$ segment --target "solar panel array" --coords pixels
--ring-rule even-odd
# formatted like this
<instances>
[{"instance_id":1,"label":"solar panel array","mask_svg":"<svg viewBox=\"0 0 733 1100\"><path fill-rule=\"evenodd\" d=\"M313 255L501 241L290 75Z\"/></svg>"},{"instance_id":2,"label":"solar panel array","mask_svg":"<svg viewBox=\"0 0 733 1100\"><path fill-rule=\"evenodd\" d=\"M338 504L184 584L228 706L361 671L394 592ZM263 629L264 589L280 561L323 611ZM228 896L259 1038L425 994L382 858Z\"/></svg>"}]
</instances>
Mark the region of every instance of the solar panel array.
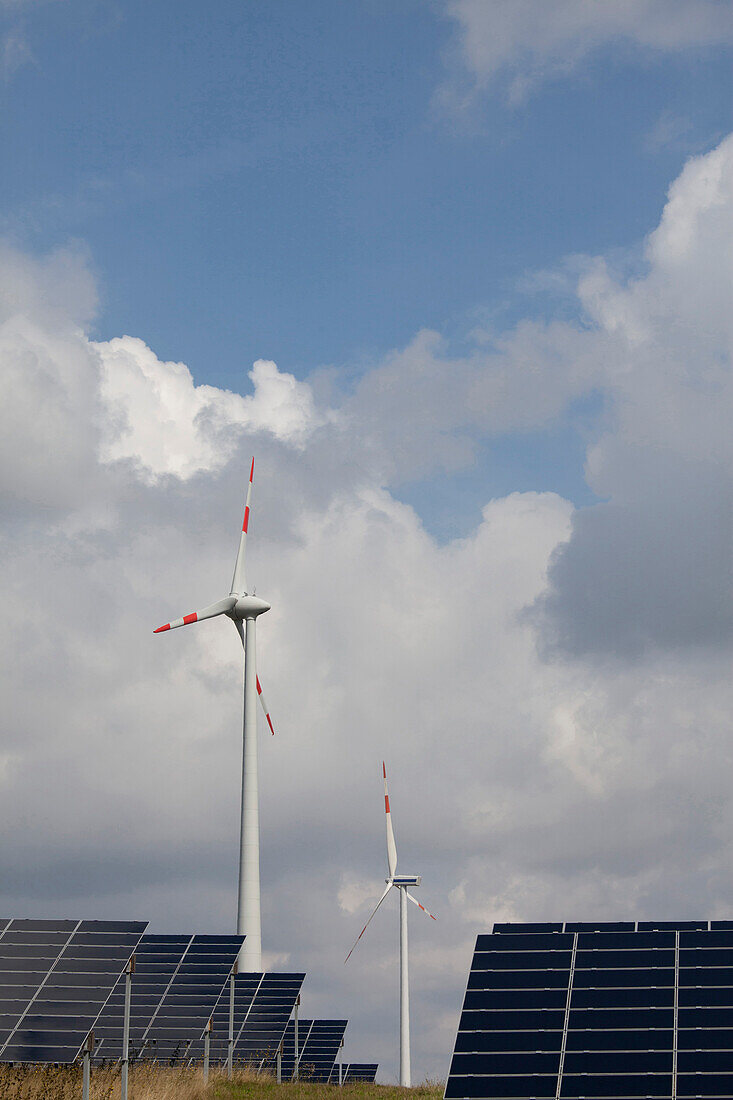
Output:
<instances>
[{"instance_id":1,"label":"solar panel array","mask_svg":"<svg viewBox=\"0 0 733 1100\"><path fill-rule=\"evenodd\" d=\"M148 935L143 937L136 952L130 1011L130 1055L133 1060L152 1060L175 1063L183 1060L194 1043L201 1038L227 983L243 941L244 936L188 935ZM118 1060L121 1056L125 987L123 978L118 984L100 1017L95 1033L96 1042L95 1061Z\"/></svg>"},{"instance_id":2,"label":"solar panel array","mask_svg":"<svg viewBox=\"0 0 733 1100\"><path fill-rule=\"evenodd\" d=\"M347 1020L299 1020L298 1045L300 1049L299 1077L314 1081L329 1082L347 1024ZM284 1079L292 1078L295 1062L294 1021L289 1021L285 1032L282 1062L282 1075Z\"/></svg>"},{"instance_id":3,"label":"solar panel array","mask_svg":"<svg viewBox=\"0 0 733 1100\"><path fill-rule=\"evenodd\" d=\"M241 1064L248 1064L261 1068L275 1057L305 978L305 973L248 973L235 975L234 1048L234 1062ZM229 982L214 1010L212 1037L210 1043L210 1057L212 1064L225 1062L228 1054L229 1014ZM200 1043L194 1049L195 1056L201 1058L203 1048Z\"/></svg>"},{"instance_id":4,"label":"solar panel array","mask_svg":"<svg viewBox=\"0 0 733 1100\"><path fill-rule=\"evenodd\" d=\"M66 921L8 919L0 921L0 1062L72 1062L77 1058L89 1032L95 1028L98 1017L141 939L148 922Z\"/></svg>"},{"instance_id":5,"label":"solar panel array","mask_svg":"<svg viewBox=\"0 0 733 1100\"><path fill-rule=\"evenodd\" d=\"M197 1061L203 1056L203 1035L210 1018L213 1022L210 1053L212 1063L227 1061L231 990L234 986L234 1061L274 1070L278 1049L283 1050L282 1069L284 1079L292 1076L295 1062L293 1011L305 974L247 973L231 976L244 936L143 935L148 922L60 921L8 919L0 921L0 1061L32 1063L75 1062L92 1030L95 1038L94 1062L117 1062L121 1059L127 965L134 955L130 1005L130 1059L176 1064ZM299 1031L300 1075L316 1081L338 1081L337 1055L342 1045L346 1020L300 1020ZM353 1064L342 1067L343 1080L375 1080L377 1064Z\"/></svg>"},{"instance_id":6,"label":"solar panel array","mask_svg":"<svg viewBox=\"0 0 733 1100\"><path fill-rule=\"evenodd\" d=\"M449 1098L614 1098L733 1098L733 921L709 922L641 922L586 924L496 924L492 935L478 935L445 1096Z\"/></svg>"}]
</instances>

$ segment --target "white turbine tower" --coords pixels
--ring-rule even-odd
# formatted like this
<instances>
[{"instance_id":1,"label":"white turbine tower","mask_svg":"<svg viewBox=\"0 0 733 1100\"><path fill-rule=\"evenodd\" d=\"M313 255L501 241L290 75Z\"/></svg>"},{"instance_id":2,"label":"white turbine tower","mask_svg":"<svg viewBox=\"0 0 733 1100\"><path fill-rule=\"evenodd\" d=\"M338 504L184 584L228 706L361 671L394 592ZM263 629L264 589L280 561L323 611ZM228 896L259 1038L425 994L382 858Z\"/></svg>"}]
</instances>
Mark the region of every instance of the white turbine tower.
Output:
<instances>
[{"instance_id":1,"label":"white turbine tower","mask_svg":"<svg viewBox=\"0 0 733 1100\"><path fill-rule=\"evenodd\" d=\"M399 891L400 901L400 1086L411 1087L410 1050L408 951L407 918L407 904L408 899L432 919L437 919L409 893L408 886L418 887L421 883L421 876L409 875L397 875L397 853L392 824L385 766L383 761L384 794L385 802L388 874L386 888L357 939L345 961L347 962L372 919L393 886Z\"/></svg>"},{"instance_id":2,"label":"white turbine tower","mask_svg":"<svg viewBox=\"0 0 733 1100\"><path fill-rule=\"evenodd\" d=\"M243 759L237 933L246 935L237 963L238 971L262 971L261 939L257 727L256 713L258 696L270 729L274 731L256 670L256 618L270 609L270 604L250 593L245 576L245 557L254 467L254 457L251 464L243 523L230 594L216 603L157 628L154 633L163 632L216 616L225 615L234 622L243 644L244 654Z\"/></svg>"}]
</instances>

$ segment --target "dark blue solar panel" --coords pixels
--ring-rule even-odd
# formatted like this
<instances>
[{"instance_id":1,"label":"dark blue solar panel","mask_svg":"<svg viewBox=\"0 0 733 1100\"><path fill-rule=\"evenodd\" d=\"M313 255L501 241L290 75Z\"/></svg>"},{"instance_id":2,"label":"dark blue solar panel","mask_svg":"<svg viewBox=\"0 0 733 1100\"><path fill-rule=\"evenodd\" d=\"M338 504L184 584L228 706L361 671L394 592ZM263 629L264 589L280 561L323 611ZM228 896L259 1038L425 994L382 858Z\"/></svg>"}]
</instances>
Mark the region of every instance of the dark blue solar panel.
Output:
<instances>
[{"instance_id":1,"label":"dark blue solar panel","mask_svg":"<svg viewBox=\"0 0 733 1100\"><path fill-rule=\"evenodd\" d=\"M587 1008L646 1008L661 1007L672 1008L674 1004L674 987L656 988L600 988L578 989L574 987L572 998L572 1009Z\"/></svg>"},{"instance_id":2,"label":"dark blue solar panel","mask_svg":"<svg viewBox=\"0 0 733 1100\"><path fill-rule=\"evenodd\" d=\"M130 1025L131 1057L138 1059L175 1063L184 1060L191 1045L200 1039L220 997L243 942L244 936L170 936L150 935L143 937L135 954L136 963L132 986ZM95 1032L98 1043L95 1053L96 1060L113 1061L121 1058L125 986L123 980L118 983L101 1016Z\"/></svg>"},{"instance_id":3,"label":"dark blue solar panel","mask_svg":"<svg viewBox=\"0 0 733 1100\"><path fill-rule=\"evenodd\" d=\"M677 1079L677 1097L681 1100L686 1100L691 1097L722 1098L728 1100L733 1096L733 1075L696 1075L679 1073Z\"/></svg>"},{"instance_id":4,"label":"dark blue solar panel","mask_svg":"<svg viewBox=\"0 0 733 1100\"><path fill-rule=\"evenodd\" d=\"M567 997L567 989L493 990L468 990L466 996L463 1010L474 1009L524 1009L545 1008L564 1009Z\"/></svg>"},{"instance_id":5,"label":"dark blue solar panel","mask_svg":"<svg viewBox=\"0 0 733 1100\"><path fill-rule=\"evenodd\" d=\"M518 1067L517 1053L480 1053L465 1054L455 1053L453 1059L450 1072L457 1075L506 1075L515 1072ZM559 1069L560 1051L557 1052L524 1052L521 1058L521 1068L524 1074L557 1074Z\"/></svg>"},{"instance_id":6,"label":"dark blue solar panel","mask_svg":"<svg viewBox=\"0 0 733 1100\"><path fill-rule=\"evenodd\" d=\"M671 968L637 969L612 969L576 968L573 980L573 990L589 989L650 987L651 986L675 988L675 969Z\"/></svg>"},{"instance_id":7,"label":"dark blue solar panel","mask_svg":"<svg viewBox=\"0 0 733 1100\"><path fill-rule=\"evenodd\" d=\"M591 1097L595 1100L627 1100L627 1098L645 1097L664 1098L668 1100L672 1095L672 1075L657 1074L623 1075L616 1074L603 1076L574 1075L564 1074L562 1081L561 1100Z\"/></svg>"},{"instance_id":8,"label":"dark blue solar panel","mask_svg":"<svg viewBox=\"0 0 733 1100\"><path fill-rule=\"evenodd\" d=\"M303 973L247 973L235 975L234 1035L234 1062L259 1068L265 1067L274 1057L282 1041L286 1025L292 1013L305 976ZM213 1034L211 1040L211 1064L226 1062L228 1050L229 1020L229 985L218 1001L214 1014ZM197 1044L193 1051L200 1057L202 1052L202 1044Z\"/></svg>"},{"instance_id":9,"label":"dark blue solar panel","mask_svg":"<svg viewBox=\"0 0 733 1100\"><path fill-rule=\"evenodd\" d=\"M347 1024L346 1020L299 1020L298 1043L300 1049L299 1074L300 1079L304 1080L328 1082L332 1075ZM290 1079L293 1074L295 1057L294 1026L292 1020L287 1027L284 1039L284 1050L282 1062L282 1074L284 1079Z\"/></svg>"},{"instance_id":10,"label":"dark blue solar panel","mask_svg":"<svg viewBox=\"0 0 733 1100\"><path fill-rule=\"evenodd\" d=\"M562 1043L563 1030L551 1031L524 1031L505 1030L496 1032L476 1031L458 1031L454 1053L515 1052L522 1051L535 1052L546 1051L559 1053Z\"/></svg>"},{"instance_id":11,"label":"dark blue solar panel","mask_svg":"<svg viewBox=\"0 0 733 1100\"><path fill-rule=\"evenodd\" d=\"M578 923L565 923L565 931L570 933L601 932L635 932L635 927L634 922L582 922Z\"/></svg>"},{"instance_id":12,"label":"dark blue solar panel","mask_svg":"<svg viewBox=\"0 0 733 1100\"><path fill-rule=\"evenodd\" d=\"M444 1093L446 1100L459 1100L464 1097L486 1098L486 1100L509 1100L517 1097L523 1100L544 1100L556 1097L556 1075L527 1077L521 1076L487 1076L465 1077L450 1075Z\"/></svg>"},{"instance_id":13,"label":"dark blue solar panel","mask_svg":"<svg viewBox=\"0 0 733 1100\"><path fill-rule=\"evenodd\" d=\"M642 1050L671 1051L673 1046L673 1028L666 1030L624 1030L616 1029L608 1031L603 1030L597 1031L570 1030L567 1035L566 1052L601 1051L635 1051Z\"/></svg>"},{"instance_id":14,"label":"dark blue solar panel","mask_svg":"<svg viewBox=\"0 0 733 1100\"><path fill-rule=\"evenodd\" d=\"M49 921L11 920L0 923L0 1061L37 1062L70 1062L76 1059L87 1036L96 1026L99 1015L141 938L147 922Z\"/></svg>"},{"instance_id":15,"label":"dark blue solar panel","mask_svg":"<svg viewBox=\"0 0 733 1100\"><path fill-rule=\"evenodd\" d=\"M717 1028L700 1028L690 1029L680 1028L678 1032L678 1050L725 1049L733 1050L733 1029Z\"/></svg>"},{"instance_id":16,"label":"dark blue solar panel","mask_svg":"<svg viewBox=\"0 0 733 1100\"><path fill-rule=\"evenodd\" d=\"M674 931L691 930L708 930L708 921L657 922L641 921L638 924L638 931L655 931L670 930Z\"/></svg>"},{"instance_id":17,"label":"dark blue solar panel","mask_svg":"<svg viewBox=\"0 0 733 1100\"><path fill-rule=\"evenodd\" d=\"M634 933L604 933L581 933L578 937L578 949L583 950L603 951L610 950L626 950L630 951L668 949L674 952L676 939L674 932L651 933L638 932ZM642 965L635 963L631 965Z\"/></svg>"},{"instance_id":18,"label":"dark blue solar panel","mask_svg":"<svg viewBox=\"0 0 733 1100\"><path fill-rule=\"evenodd\" d=\"M447 1099L470 1098L556 1097L592 1100L633 1100L637 1097L672 1097L674 1064L678 1097L733 1098L733 922L666 922L617 923L555 925L501 925L492 934L479 936L467 988L446 1094Z\"/></svg>"},{"instance_id":19,"label":"dark blue solar panel","mask_svg":"<svg viewBox=\"0 0 733 1100\"><path fill-rule=\"evenodd\" d=\"M572 950L573 942L573 935L543 934L527 934L523 935L504 934L500 936L494 935L478 935L476 949L477 954L486 951L496 952L501 951L539 951ZM481 961L477 958L476 962Z\"/></svg>"},{"instance_id":20,"label":"dark blue solar panel","mask_svg":"<svg viewBox=\"0 0 733 1100\"><path fill-rule=\"evenodd\" d=\"M480 963L482 969L488 970L549 969L569 969L571 953L569 949L549 952L487 951L482 953Z\"/></svg>"},{"instance_id":21,"label":"dark blue solar panel","mask_svg":"<svg viewBox=\"0 0 733 1100\"><path fill-rule=\"evenodd\" d=\"M562 923L495 923L493 927L493 934L503 934L507 932L516 934L533 933L559 933L563 931L563 927Z\"/></svg>"},{"instance_id":22,"label":"dark blue solar panel","mask_svg":"<svg viewBox=\"0 0 733 1100\"><path fill-rule=\"evenodd\" d=\"M344 1075L342 1078L343 1083L366 1082L374 1082L378 1068L378 1064L351 1063L344 1067ZM333 1075L330 1083L334 1083ZM337 1073L335 1079L338 1080Z\"/></svg>"},{"instance_id":23,"label":"dark blue solar panel","mask_svg":"<svg viewBox=\"0 0 733 1100\"><path fill-rule=\"evenodd\" d=\"M562 970L533 970L511 971L506 970L496 971L473 970L470 975L468 989L520 989L567 988L569 970L569 966Z\"/></svg>"}]
</instances>

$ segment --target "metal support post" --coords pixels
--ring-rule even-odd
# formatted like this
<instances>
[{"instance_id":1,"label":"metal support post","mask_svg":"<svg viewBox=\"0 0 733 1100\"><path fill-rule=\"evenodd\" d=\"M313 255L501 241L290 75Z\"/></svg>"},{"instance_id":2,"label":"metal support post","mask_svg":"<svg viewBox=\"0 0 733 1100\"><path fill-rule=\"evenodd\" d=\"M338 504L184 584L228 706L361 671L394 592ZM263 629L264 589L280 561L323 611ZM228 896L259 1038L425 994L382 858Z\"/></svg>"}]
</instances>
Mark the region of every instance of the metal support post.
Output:
<instances>
[{"instance_id":1,"label":"metal support post","mask_svg":"<svg viewBox=\"0 0 733 1100\"><path fill-rule=\"evenodd\" d=\"M278 1084L282 1084L282 1040L277 1050L276 1067L276 1079Z\"/></svg>"},{"instance_id":2,"label":"metal support post","mask_svg":"<svg viewBox=\"0 0 733 1100\"><path fill-rule=\"evenodd\" d=\"M298 1014L300 1003L300 994L298 994L295 1001L294 1012L294 1061L292 1078L294 1081L298 1080L299 1070L299 1061L300 1059L298 1037Z\"/></svg>"},{"instance_id":3,"label":"metal support post","mask_svg":"<svg viewBox=\"0 0 733 1100\"><path fill-rule=\"evenodd\" d=\"M132 977L135 967L135 956L132 955L125 969L125 986L122 1045L121 1074L121 1100L128 1100L129 1056L130 1017Z\"/></svg>"},{"instance_id":4,"label":"metal support post","mask_svg":"<svg viewBox=\"0 0 733 1100\"><path fill-rule=\"evenodd\" d=\"M342 1061L343 1057L342 1053L344 1044L342 1038L339 1048L339 1055L338 1053L339 1062L338 1083L341 1087L343 1083L343 1068Z\"/></svg>"},{"instance_id":5,"label":"metal support post","mask_svg":"<svg viewBox=\"0 0 733 1100\"><path fill-rule=\"evenodd\" d=\"M213 1025L213 1021L211 1017L206 1026L204 1037L203 1077L203 1081L205 1085L208 1083L209 1075L210 1051L210 1042Z\"/></svg>"},{"instance_id":6,"label":"metal support post","mask_svg":"<svg viewBox=\"0 0 733 1100\"><path fill-rule=\"evenodd\" d=\"M91 1061L91 1056L94 1046L94 1039L93 1032L89 1032L84 1046L83 1057L83 1079L82 1096L83 1100L90 1100Z\"/></svg>"},{"instance_id":7,"label":"metal support post","mask_svg":"<svg viewBox=\"0 0 733 1100\"><path fill-rule=\"evenodd\" d=\"M235 981L236 965L230 977L229 1025L228 1032L227 1074L230 1079L233 1074L234 1034L235 985Z\"/></svg>"}]
</instances>

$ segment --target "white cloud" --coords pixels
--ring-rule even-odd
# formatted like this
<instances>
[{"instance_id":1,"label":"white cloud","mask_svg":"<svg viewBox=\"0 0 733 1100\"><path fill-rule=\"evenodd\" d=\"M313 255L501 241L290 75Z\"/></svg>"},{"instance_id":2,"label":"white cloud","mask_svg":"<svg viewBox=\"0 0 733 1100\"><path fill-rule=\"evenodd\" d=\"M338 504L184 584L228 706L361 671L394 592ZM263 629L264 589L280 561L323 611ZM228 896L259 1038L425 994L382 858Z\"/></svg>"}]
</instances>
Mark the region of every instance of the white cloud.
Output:
<instances>
[{"instance_id":1,"label":"white cloud","mask_svg":"<svg viewBox=\"0 0 733 1100\"><path fill-rule=\"evenodd\" d=\"M107 409L111 429L102 442L102 460L128 459L139 466L149 481L169 474L187 478L199 472L220 469L230 459L244 433L266 431L281 441L301 448L315 429L327 421L330 414L316 411L310 387L286 373L281 373L272 361L257 360L249 374L255 393L246 397L206 385L196 386L189 370L183 363L161 362L142 340L126 336L93 345L102 359L101 394Z\"/></svg>"},{"instance_id":2,"label":"white cloud","mask_svg":"<svg viewBox=\"0 0 733 1100\"><path fill-rule=\"evenodd\" d=\"M95 293L82 256L65 254L38 262L6 251L0 259L3 420L3 623L0 656L4 710L0 811L2 879L9 913L152 916L158 930L229 930L234 920L238 800L241 646L231 625L218 620L157 637L152 627L222 595L231 575L249 453L258 459L249 554L251 575L274 609L260 621L257 659L278 732L261 750L263 905L266 950L309 972L303 1012L352 1017L351 1057L394 1065L396 922L394 911L375 921L346 969L342 964L385 863L379 763L386 758L400 865L423 876L424 901L440 920L411 922L416 1065L421 1073L444 1074L474 933L498 919L724 915L731 904L730 702L724 514L729 485L728 240L733 170L731 141L685 167L647 247L645 271L628 278L600 259L584 263L575 290L579 323L525 321L457 356L436 334L421 334L366 376L336 414L320 406L310 387L263 361L254 366L247 396L196 385L185 365L161 362L141 341L128 337L96 344L85 335ZM523 492L486 502L473 532L441 546L389 486L468 461L475 440L546 424L591 390L601 390L608 408L589 444L588 478L605 500L581 510L552 493Z\"/></svg>"},{"instance_id":3,"label":"white cloud","mask_svg":"<svg viewBox=\"0 0 733 1100\"><path fill-rule=\"evenodd\" d=\"M733 15L727 0L543 0L451 0L446 6L446 13L458 23L459 59L469 82L459 79L442 91L452 104L464 103L476 91L497 80L506 82L511 100L521 100L540 82L569 74L592 53L610 44L623 44L657 54L718 45L733 40Z\"/></svg>"}]
</instances>

